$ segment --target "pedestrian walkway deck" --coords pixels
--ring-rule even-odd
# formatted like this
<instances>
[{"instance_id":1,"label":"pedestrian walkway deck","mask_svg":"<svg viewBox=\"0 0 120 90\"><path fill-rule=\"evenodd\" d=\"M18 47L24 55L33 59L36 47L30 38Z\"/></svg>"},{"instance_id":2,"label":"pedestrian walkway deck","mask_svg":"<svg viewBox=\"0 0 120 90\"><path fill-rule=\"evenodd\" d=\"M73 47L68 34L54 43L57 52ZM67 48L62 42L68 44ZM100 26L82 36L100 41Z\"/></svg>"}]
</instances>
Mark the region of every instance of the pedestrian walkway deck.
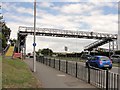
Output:
<instances>
[{"instance_id":1,"label":"pedestrian walkway deck","mask_svg":"<svg viewBox=\"0 0 120 90\"><path fill-rule=\"evenodd\" d=\"M36 65L37 69L36 73L33 74L42 82L43 88L95 88L95 87L83 81L80 81L82 80L76 78L64 73L50 67L40 63L41 62L37 62ZM32 63L33 65L33 60L31 59L27 59L25 60L24 60L29 66L31 70L33 66Z\"/></svg>"}]
</instances>

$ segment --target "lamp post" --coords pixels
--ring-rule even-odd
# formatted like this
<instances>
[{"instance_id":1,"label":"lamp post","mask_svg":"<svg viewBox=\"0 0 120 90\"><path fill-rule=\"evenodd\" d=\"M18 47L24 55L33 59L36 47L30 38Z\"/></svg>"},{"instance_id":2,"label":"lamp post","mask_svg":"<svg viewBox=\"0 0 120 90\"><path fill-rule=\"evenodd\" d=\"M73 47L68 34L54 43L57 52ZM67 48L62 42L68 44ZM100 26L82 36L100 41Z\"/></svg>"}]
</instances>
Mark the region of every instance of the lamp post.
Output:
<instances>
[{"instance_id":1,"label":"lamp post","mask_svg":"<svg viewBox=\"0 0 120 90\"><path fill-rule=\"evenodd\" d=\"M36 43L35 42L36 30L36 0L34 0L34 37L33 50L34 57L33 58L33 72L36 72L36 56L35 49Z\"/></svg>"}]
</instances>

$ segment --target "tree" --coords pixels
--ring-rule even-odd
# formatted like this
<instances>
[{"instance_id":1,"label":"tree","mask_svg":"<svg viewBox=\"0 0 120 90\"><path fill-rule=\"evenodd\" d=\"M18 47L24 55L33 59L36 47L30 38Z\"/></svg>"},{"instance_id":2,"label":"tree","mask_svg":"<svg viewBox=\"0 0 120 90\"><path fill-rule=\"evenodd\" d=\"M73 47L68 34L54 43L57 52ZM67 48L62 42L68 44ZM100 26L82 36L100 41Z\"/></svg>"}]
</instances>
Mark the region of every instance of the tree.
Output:
<instances>
[{"instance_id":1,"label":"tree","mask_svg":"<svg viewBox=\"0 0 120 90\"><path fill-rule=\"evenodd\" d=\"M51 49L47 48L48 49L43 49L41 50L41 54L45 55L46 56L52 56L53 52Z\"/></svg>"},{"instance_id":2,"label":"tree","mask_svg":"<svg viewBox=\"0 0 120 90\"><path fill-rule=\"evenodd\" d=\"M0 22L0 24L2 27L2 36L1 34L2 38L2 48L5 48L7 46L7 42L9 39L11 30L9 30L11 29L7 27L5 23L6 22Z\"/></svg>"},{"instance_id":3,"label":"tree","mask_svg":"<svg viewBox=\"0 0 120 90\"><path fill-rule=\"evenodd\" d=\"M36 50L36 54L39 56L41 54L41 50L40 48L37 52Z\"/></svg>"},{"instance_id":4,"label":"tree","mask_svg":"<svg viewBox=\"0 0 120 90\"><path fill-rule=\"evenodd\" d=\"M5 48L7 46L7 42L5 37L6 36L2 35L2 48Z\"/></svg>"},{"instance_id":5,"label":"tree","mask_svg":"<svg viewBox=\"0 0 120 90\"><path fill-rule=\"evenodd\" d=\"M15 39L11 39L9 40L11 44L12 45L13 45L18 41Z\"/></svg>"}]
</instances>

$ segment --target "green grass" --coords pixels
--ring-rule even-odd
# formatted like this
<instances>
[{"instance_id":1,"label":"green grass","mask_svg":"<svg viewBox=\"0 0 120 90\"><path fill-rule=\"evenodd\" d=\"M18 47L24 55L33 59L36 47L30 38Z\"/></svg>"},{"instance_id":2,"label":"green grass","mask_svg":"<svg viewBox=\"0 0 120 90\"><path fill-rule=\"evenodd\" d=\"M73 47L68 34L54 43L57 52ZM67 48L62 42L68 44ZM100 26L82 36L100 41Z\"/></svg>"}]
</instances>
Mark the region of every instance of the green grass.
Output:
<instances>
[{"instance_id":1,"label":"green grass","mask_svg":"<svg viewBox=\"0 0 120 90\"><path fill-rule=\"evenodd\" d=\"M34 77L32 73L29 69L26 63L25 64L22 60L16 59L14 60L10 59L3 59L2 64L3 62L2 66L3 66L2 72L3 70L2 75L2 87L5 88L40 88L41 86L39 81Z\"/></svg>"},{"instance_id":2,"label":"green grass","mask_svg":"<svg viewBox=\"0 0 120 90\"><path fill-rule=\"evenodd\" d=\"M120 63L113 63L113 66L116 67L120 67Z\"/></svg>"},{"instance_id":3,"label":"green grass","mask_svg":"<svg viewBox=\"0 0 120 90\"><path fill-rule=\"evenodd\" d=\"M54 58L62 60L75 61L85 62L85 60L83 60L77 57L51 57Z\"/></svg>"}]
</instances>

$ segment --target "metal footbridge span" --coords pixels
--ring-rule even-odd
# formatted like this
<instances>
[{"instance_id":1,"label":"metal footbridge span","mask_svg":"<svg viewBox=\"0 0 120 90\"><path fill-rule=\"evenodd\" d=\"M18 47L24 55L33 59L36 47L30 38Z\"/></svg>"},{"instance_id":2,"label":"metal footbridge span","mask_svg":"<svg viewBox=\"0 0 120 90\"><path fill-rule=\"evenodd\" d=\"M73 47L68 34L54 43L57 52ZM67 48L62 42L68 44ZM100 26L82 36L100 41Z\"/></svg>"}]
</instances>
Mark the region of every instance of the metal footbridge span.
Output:
<instances>
[{"instance_id":1,"label":"metal footbridge span","mask_svg":"<svg viewBox=\"0 0 120 90\"><path fill-rule=\"evenodd\" d=\"M44 28L36 28L36 35L39 36L47 36L58 37L73 38L80 38L91 39L95 39L99 40L87 46L85 46L84 50L92 51L93 49L98 47L99 46L103 45L107 43L109 43L109 45L113 49L116 47L114 46L118 47L117 46L116 44L115 46L115 41L117 41L117 34L112 34L102 33L92 32L80 31L64 30L60 29ZM21 49L21 47L25 47L26 37L28 35L33 35L34 33L34 27L29 27L19 26L18 35L18 41L17 43L18 51L22 50ZM112 43L111 45L110 43L111 41Z\"/></svg>"}]
</instances>

